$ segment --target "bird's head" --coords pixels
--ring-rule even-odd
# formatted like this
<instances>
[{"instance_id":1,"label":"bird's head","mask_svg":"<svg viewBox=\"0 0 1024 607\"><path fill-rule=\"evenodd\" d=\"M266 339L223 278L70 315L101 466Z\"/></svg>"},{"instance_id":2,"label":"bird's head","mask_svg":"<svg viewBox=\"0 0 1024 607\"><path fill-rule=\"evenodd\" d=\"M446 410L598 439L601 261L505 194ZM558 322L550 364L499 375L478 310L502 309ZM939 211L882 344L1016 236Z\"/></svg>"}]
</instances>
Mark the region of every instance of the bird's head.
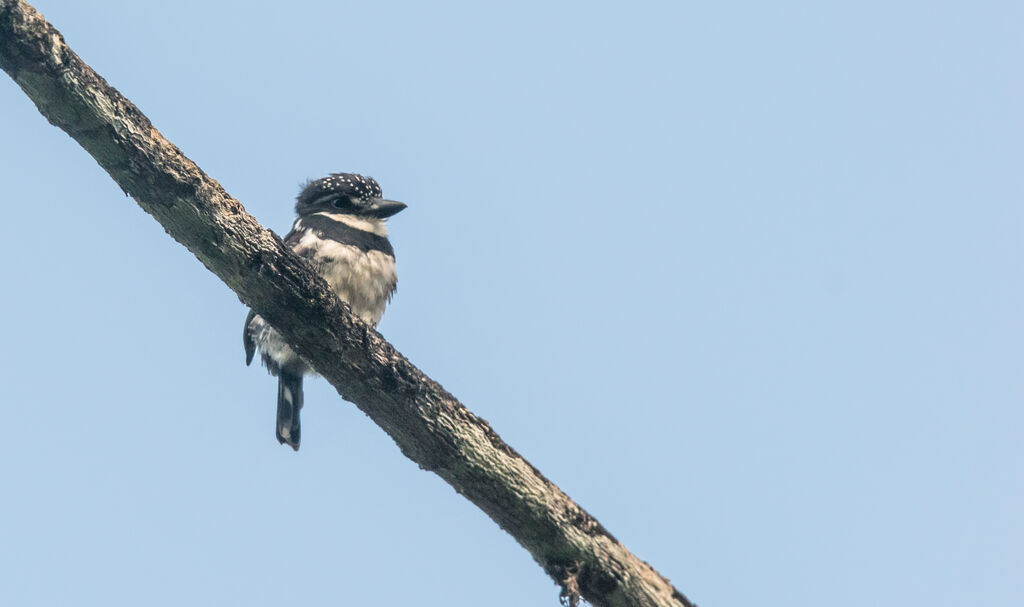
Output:
<instances>
[{"instance_id":1,"label":"bird's head","mask_svg":"<svg viewBox=\"0 0 1024 607\"><path fill-rule=\"evenodd\" d=\"M312 181L305 185L298 197L295 207L296 212L300 217L322 212L350 215L367 218L384 219L393 215L406 208L407 204L382 198L382 192L378 183L372 178L350 173L334 173L326 177Z\"/></svg>"}]
</instances>

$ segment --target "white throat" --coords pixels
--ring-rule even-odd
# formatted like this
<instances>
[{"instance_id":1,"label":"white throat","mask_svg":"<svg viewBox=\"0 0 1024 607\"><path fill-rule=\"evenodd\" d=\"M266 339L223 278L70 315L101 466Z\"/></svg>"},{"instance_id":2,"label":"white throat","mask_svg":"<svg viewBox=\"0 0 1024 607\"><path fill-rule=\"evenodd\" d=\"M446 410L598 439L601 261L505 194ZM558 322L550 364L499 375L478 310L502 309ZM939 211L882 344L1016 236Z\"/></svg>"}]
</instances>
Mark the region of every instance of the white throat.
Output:
<instances>
[{"instance_id":1,"label":"white throat","mask_svg":"<svg viewBox=\"0 0 1024 607\"><path fill-rule=\"evenodd\" d=\"M343 223L353 228L364 231L369 232L381 237L387 237L388 234L385 221L383 219L371 217L362 217L350 214L334 213L323 211L315 214L324 216L336 221Z\"/></svg>"}]
</instances>

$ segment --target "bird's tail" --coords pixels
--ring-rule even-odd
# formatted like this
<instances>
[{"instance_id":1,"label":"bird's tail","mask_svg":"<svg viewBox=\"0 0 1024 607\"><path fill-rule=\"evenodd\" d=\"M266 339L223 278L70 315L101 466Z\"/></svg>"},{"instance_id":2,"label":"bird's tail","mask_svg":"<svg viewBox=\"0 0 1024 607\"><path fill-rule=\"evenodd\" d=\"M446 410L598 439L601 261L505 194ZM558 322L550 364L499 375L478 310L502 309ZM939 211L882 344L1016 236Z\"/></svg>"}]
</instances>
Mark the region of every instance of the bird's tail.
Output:
<instances>
[{"instance_id":1,"label":"bird's tail","mask_svg":"<svg viewBox=\"0 0 1024 607\"><path fill-rule=\"evenodd\" d=\"M297 451L300 444L300 420L299 413L303 403L302 374L292 374L282 369L279 374L279 385L277 405L277 413L276 432L277 438L281 444L287 444Z\"/></svg>"}]
</instances>

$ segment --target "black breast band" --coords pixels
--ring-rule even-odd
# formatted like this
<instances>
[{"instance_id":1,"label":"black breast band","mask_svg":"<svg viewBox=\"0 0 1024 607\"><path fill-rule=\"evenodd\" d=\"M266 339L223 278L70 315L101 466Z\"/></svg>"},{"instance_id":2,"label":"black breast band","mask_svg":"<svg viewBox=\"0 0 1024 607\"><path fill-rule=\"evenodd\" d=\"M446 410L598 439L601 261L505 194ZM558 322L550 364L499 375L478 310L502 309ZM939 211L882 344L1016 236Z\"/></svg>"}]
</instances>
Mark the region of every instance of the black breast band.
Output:
<instances>
[{"instance_id":1,"label":"black breast band","mask_svg":"<svg viewBox=\"0 0 1024 607\"><path fill-rule=\"evenodd\" d=\"M388 239L368 231L355 228L345 223L320 214L313 214L301 218L301 228L315 231L323 239L335 241L356 247L365 252L378 251L392 257L394 256L393 249Z\"/></svg>"}]
</instances>

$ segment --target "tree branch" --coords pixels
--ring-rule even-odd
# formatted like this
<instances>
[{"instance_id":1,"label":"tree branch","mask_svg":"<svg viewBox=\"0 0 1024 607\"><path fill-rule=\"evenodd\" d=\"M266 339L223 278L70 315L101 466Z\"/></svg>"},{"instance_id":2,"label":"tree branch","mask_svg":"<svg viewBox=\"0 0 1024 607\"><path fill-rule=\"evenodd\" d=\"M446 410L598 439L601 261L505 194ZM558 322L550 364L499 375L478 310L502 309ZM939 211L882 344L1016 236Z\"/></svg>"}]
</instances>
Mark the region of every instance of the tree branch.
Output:
<instances>
[{"instance_id":1,"label":"tree branch","mask_svg":"<svg viewBox=\"0 0 1024 607\"><path fill-rule=\"evenodd\" d=\"M692 606L667 580L628 551L593 518L509 446L489 426L408 361L376 331L355 319L317 274L245 211L244 207L160 134L140 111L82 61L36 10L22 0L0 0L0 65L24 91L48 121L71 135L136 202L237 294L241 301L266 318L323 377L391 436L404 454L424 469L436 473L515 538L560 586L563 600L575 606L580 596L601 607Z\"/></svg>"}]
</instances>

